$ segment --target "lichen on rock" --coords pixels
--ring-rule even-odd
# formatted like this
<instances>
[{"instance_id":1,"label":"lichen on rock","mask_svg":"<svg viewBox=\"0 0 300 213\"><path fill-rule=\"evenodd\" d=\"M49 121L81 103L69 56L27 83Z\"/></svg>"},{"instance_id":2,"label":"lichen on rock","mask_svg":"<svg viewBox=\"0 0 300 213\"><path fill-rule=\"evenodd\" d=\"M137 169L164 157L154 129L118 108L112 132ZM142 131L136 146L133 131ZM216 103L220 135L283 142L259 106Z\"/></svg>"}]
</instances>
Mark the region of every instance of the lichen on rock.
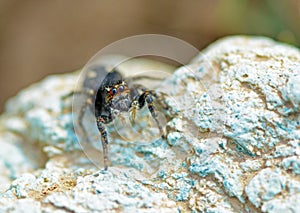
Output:
<instances>
[{"instance_id":1,"label":"lichen on rock","mask_svg":"<svg viewBox=\"0 0 300 213\"><path fill-rule=\"evenodd\" d=\"M299 211L300 186L300 107L300 51L296 48L261 37L234 36L222 39L212 44L188 64L177 69L160 84L157 89L167 94L165 101L169 108L165 113L166 120L167 141L152 136L146 144L138 138L128 141L131 126L109 126L109 155L111 166L107 172L101 170L101 156L100 137L95 136L86 156L73 130L73 120L70 100L63 98L73 90L79 73L52 76L22 91L7 103L5 112L0 119L1 128L0 175L1 184L0 193L0 211L27 209L33 212L59 212L63 211L84 212L110 211L167 212L185 211L204 212L274 212ZM143 131L147 122L136 122L135 127L145 141ZM155 128L147 128L147 135L156 134ZM141 66L142 61L136 60L130 66ZM148 115L146 110L141 112L139 120ZM85 125L96 125L86 118Z\"/></svg>"}]
</instances>

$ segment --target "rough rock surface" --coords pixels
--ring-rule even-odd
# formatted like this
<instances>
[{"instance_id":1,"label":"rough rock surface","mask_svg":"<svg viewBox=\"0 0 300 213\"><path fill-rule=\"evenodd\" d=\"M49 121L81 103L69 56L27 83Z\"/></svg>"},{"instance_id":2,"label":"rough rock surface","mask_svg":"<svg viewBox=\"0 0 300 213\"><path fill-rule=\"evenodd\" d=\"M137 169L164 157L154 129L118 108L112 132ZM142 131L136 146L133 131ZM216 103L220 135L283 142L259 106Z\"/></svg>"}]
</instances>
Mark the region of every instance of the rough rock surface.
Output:
<instances>
[{"instance_id":1,"label":"rough rock surface","mask_svg":"<svg viewBox=\"0 0 300 213\"><path fill-rule=\"evenodd\" d=\"M109 157L112 165L106 173L90 161L94 154L101 167L99 140L94 143L95 148L84 150L88 157L83 152L74 133L71 109L71 103L62 97L73 91L78 73L49 77L37 84L25 89L7 103L5 112L0 119L0 178L1 182L0 195L0 212L80 212L108 211L113 212L169 212L184 211L207 212L300 212L300 67L300 53L298 49L265 38L249 37L230 37L215 42L206 49L188 65L180 68L162 82L158 89L168 94L165 101L169 108L165 113L167 120L167 141L150 137L148 143L139 143L138 139L129 142L123 135L130 134L129 126L117 127L109 126L109 136L111 140L109 147ZM144 128L144 122L134 124L137 130ZM157 130L149 128L150 132L157 134ZM95 125L91 122L86 121L86 125ZM146 116L144 111L140 117Z\"/></svg>"}]
</instances>

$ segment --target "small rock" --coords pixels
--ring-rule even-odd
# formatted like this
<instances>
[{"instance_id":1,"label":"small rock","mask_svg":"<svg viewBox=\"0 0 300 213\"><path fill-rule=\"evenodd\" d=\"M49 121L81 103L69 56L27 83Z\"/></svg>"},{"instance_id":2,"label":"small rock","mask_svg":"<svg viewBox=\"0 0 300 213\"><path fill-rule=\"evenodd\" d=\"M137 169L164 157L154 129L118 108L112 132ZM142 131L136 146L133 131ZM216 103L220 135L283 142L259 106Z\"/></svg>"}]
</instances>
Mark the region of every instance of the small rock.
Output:
<instances>
[{"instance_id":1,"label":"small rock","mask_svg":"<svg viewBox=\"0 0 300 213\"><path fill-rule=\"evenodd\" d=\"M247 186L246 185L245 191L251 203L258 207L263 203L261 202L267 201L272 199L278 194L285 190L286 184L286 177L282 175L281 171L279 169L273 170L269 168L261 170L252 180L251 180Z\"/></svg>"}]
</instances>

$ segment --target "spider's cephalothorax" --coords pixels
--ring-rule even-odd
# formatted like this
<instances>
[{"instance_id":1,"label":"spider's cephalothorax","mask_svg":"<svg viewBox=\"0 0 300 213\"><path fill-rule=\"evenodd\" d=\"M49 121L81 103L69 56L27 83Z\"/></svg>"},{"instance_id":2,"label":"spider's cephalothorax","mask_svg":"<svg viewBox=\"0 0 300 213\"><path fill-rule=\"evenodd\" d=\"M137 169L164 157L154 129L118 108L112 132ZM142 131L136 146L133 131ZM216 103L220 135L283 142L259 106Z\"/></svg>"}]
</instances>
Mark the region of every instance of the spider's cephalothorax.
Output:
<instances>
[{"instance_id":1,"label":"spider's cephalothorax","mask_svg":"<svg viewBox=\"0 0 300 213\"><path fill-rule=\"evenodd\" d=\"M103 66L96 70L92 71L86 75L86 78L83 84L84 93L88 95L87 101L85 103L82 107L79 116L79 125L85 134L86 135L82 120L87 107L89 106L95 114L98 129L101 135L104 159L104 164L105 170L107 170L108 158L108 152L107 150L108 140L106 128L104 124L110 123L114 119L122 112L131 112L132 119L134 120L137 110L142 108L146 104L153 118L156 122L161 134L162 138L166 138L162 127L157 117L153 100L156 95L153 91L147 89L141 85L132 84L132 79L128 80L124 79L120 73L116 69L108 73Z\"/></svg>"}]
</instances>

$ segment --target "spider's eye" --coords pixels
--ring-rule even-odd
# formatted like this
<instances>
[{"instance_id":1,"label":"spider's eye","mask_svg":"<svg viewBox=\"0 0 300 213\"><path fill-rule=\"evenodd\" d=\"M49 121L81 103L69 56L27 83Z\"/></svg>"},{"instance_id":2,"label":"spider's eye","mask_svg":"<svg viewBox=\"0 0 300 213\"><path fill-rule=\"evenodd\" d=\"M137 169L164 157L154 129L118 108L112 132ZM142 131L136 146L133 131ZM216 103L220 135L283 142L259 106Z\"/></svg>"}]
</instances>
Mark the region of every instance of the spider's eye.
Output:
<instances>
[{"instance_id":1,"label":"spider's eye","mask_svg":"<svg viewBox=\"0 0 300 213\"><path fill-rule=\"evenodd\" d=\"M114 87L111 91L114 96L117 92L117 89L115 88Z\"/></svg>"},{"instance_id":2,"label":"spider's eye","mask_svg":"<svg viewBox=\"0 0 300 213\"><path fill-rule=\"evenodd\" d=\"M120 85L122 86L119 86L119 90L122 92L124 90L124 86Z\"/></svg>"}]
</instances>

